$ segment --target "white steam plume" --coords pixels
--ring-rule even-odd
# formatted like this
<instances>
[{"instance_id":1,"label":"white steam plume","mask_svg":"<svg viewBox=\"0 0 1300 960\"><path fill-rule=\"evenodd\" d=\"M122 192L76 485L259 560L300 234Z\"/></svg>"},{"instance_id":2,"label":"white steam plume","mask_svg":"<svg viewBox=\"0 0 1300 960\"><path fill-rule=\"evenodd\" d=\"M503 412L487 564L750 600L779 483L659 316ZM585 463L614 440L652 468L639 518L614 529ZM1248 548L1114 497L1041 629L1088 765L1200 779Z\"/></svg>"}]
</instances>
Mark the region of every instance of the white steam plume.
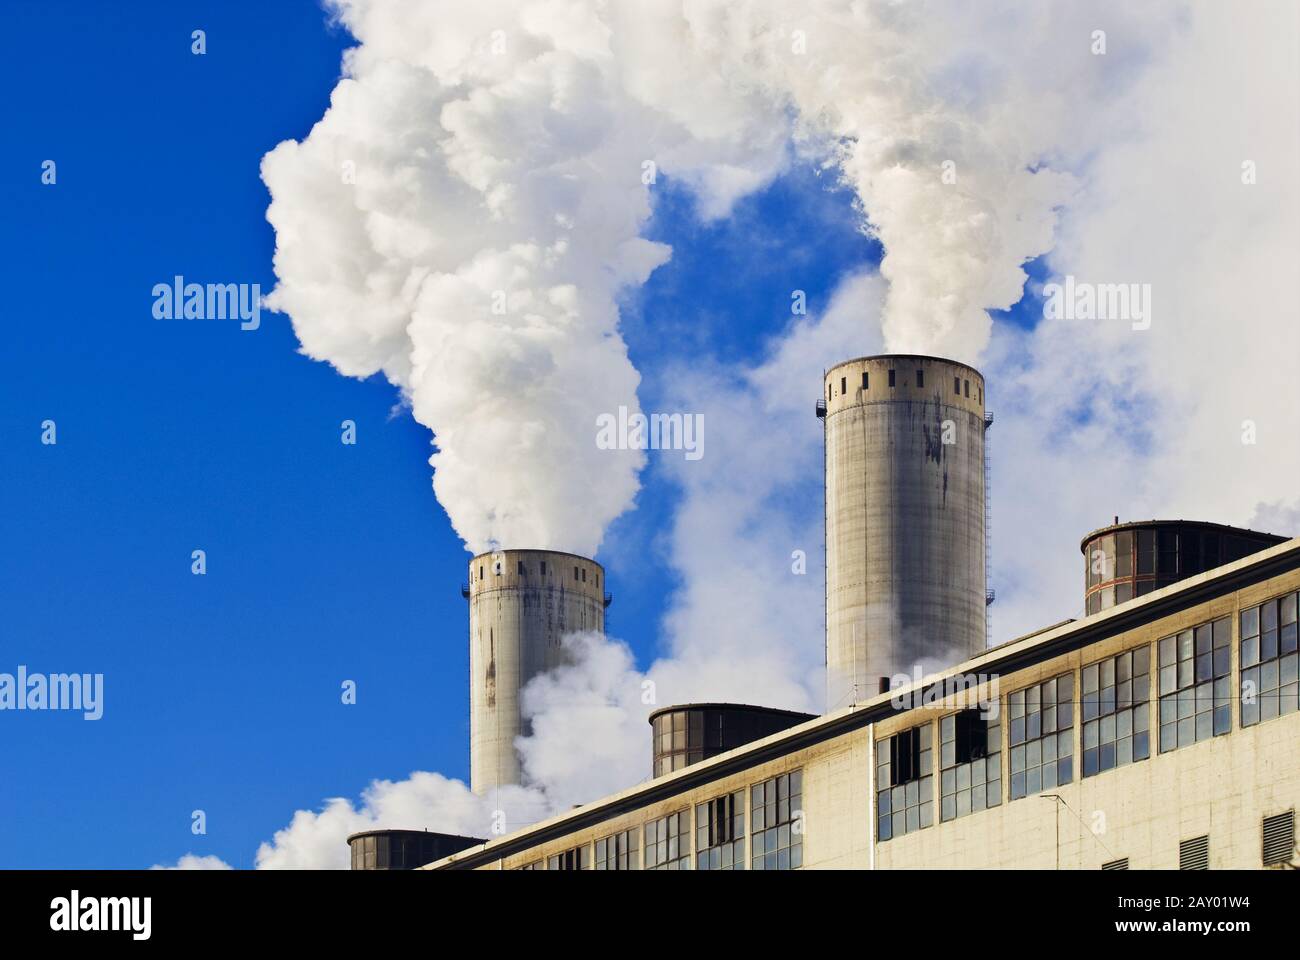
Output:
<instances>
[{"instance_id":1,"label":"white steam plume","mask_svg":"<svg viewBox=\"0 0 1300 960\"><path fill-rule=\"evenodd\" d=\"M1020 297L1024 261L1049 249L1057 208L1073 190L1073 178L1048 167L1062 118L1031 126L1021 103L1034 73L1007 71L996 58L976 56L956 31L969 25L961 4L686 0L678 4L613 4L559 0L489 0L471 5L400 0L338 0L337 15L357 39L327 113L302 142L283 142L262 163L276 235L277 286L267 302L290 316L305 353L351 376L386 375L434 434L434 487L453 524L473 552L497 545L595 552L608 523L632 503L642 456L596 448L594 419L623 405L635 411L637 378L618 332L617 296L641 283L670 255L667 247L639 237L658 175L677 177L697 189L700 216L714 218L781 170L791 149L842 170L886 252L880 271L889 282L884 318L885 347L973 358L988 340L987 308L1007 308ZM1005 27L1058 38L1051 51L1056 88L1090 64L1082 14L1065 24L997 3ZM1112 11L1117 28L1135 19Z\"/></svg>"},{"instance_id":2,"label":"white steam plume","mask_svg":"<svg viewBox=\"0 0 1300 960\"><path fill-rule=\"evenodd\" d=\"M709 208L720 213L736 191L736 163L747 164L741 183L755 186L782 162L784 133L716 118L724 127L694 136L626 95L604 4L484 1L475 3L339 2L337 15L358 40L325 116L302 142L285 141L263 159L262 173L273 198L267 216L276 230L276 288L267 303L290 315L304 352L358 378L381 373L402 390L416 418L435 433L434 488L458 533L475 553L498 545L561 549L593 556L607 524L632 502L643 457L638 452L600 450L595 443L595 417L623 406L637 411L637 378L617 329L616 297L623 286L638 285L669 256L669 248L638 237L650 209L648 180L684 165L709 188Z\"/></svg>"}]
</instances>

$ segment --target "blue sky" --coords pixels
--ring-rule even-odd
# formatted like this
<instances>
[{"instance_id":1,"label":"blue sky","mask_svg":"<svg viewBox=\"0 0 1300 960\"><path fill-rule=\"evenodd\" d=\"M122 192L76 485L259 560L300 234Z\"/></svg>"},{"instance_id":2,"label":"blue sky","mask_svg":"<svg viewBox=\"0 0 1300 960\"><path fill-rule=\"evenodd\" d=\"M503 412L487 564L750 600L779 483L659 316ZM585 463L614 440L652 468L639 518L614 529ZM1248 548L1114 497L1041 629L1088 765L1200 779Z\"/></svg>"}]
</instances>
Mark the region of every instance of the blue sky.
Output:
<instances>
[{"instance_id":1,"label":"blue sky","mask_svg":"<svg viewBox=\"0 0 1300 960\"><path fill-rule=\"evenodd\" d=\"M430 489L428 431L394 408L395 391L380 379L354 381L300 355L286 318L264 314L261 329L244 333L234 322L154 320L150 289L178 274L200 282L256 282L271 290L273 238L257 163L279 140L302 137L325 109L348 38L311 2L112 5L21 1L10 5L3 53L19 88L9 103L3 167L8 335L0 355L0 458L6 504L0 515L0 671L104 673L105 713L99 722L59 712L1 714L0 867L141 867L192 852L251 867L255 849L293 814L332 796L356 797L369 781L427 768L461 778L467 773L466 612L459 590L467 556ZM815 311L845 271L878 259L879 249L857 231L848 195L807 170L795 170L715 224L697 222L688 193L665 184L647 233L674 246L674 257L624 309L625 340L643 378L642 402L654 403L658 371L702 351L728 363L754 359L788 319L790 289L805 289ZM655 651L658 616L674 580L653 549L675 492L651 465L636 507L609 531L613 629L646 661ZM358 705L339 704L341 679L358 681ZM190 54L190 32L207 30L207 55ZM338 443L343 419L357 423L357 446ZM207 575L189 572L194 548L207 552ZM207 836L189 832L194 809L207 812ZM41 445L41 422L57 423L57 446ZM41 163L57 162L57 184L40 183Z\"/></svg>"}]
</instances>

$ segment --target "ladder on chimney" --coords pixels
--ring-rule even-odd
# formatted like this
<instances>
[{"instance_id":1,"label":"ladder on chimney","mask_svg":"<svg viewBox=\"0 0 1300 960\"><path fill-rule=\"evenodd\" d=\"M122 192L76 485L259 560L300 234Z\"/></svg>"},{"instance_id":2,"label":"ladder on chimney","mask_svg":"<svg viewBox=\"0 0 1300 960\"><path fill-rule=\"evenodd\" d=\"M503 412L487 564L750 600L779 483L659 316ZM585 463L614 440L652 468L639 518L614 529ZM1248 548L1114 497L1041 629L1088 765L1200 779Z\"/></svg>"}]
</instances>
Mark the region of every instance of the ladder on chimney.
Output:
<instances>
[{"instance_id":1,"label":"ladder on chimney","mask_svg":"<svg viewBox=\"0 0 1300 960\"><path fill-rule=\"evenodd\" d=\"M986 647L992 646L992 635L991 608L995 598L995 592L991 585L991 459L989 441L989 431L995 419L992 411L986 411L984 415L984 514L986 591L985 595L986 609Z\"/></svg>"}]
</instances>

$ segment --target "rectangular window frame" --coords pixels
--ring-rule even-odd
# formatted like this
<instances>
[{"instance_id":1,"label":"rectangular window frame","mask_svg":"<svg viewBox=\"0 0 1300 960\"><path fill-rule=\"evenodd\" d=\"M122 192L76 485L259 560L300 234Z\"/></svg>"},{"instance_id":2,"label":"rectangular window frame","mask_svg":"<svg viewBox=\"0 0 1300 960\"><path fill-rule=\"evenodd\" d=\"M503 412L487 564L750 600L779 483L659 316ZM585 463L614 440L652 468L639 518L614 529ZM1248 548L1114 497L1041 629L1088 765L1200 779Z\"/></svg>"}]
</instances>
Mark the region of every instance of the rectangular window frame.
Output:
<instances>
[{"instance_id":1,"label":"rectangular window frame","mask_svg":"<svg viewBox=\"0 0 1300 960\"><path fill-rule=\"evenodd\" d=\"M1080 776L1084 779L1124 766L1149 759L1151 755L1151 644L1144 644L1111 657L1085 665L1080 672L1080 721L1082 729Z\"/></svg>"},{"instance_id":2,"label":"rectangular window frame","mask_svg":"<svg viewBox=\"0 0 1300 960\"><path fill-rule=\"evenodd\" d=\"M1025 798L1074 782L1075 674L1070 671L1012 693L1008 696L1009 800Z\"/></svg>"},{"instance_id":3,"label":"rectangular window frame","mask_svg":"<svg viewBox=\"0 0 1300 960\"><path fill-rule=\"evenodd\" d=\"M934 789L933 723L927 722L876 741L876 842L882 842L933 826L935 810ZM891 755L897 752L893 745L897 739L915 737L917 748L917 768L913 776L897 785L892 782Z\"/></svg>"},{"instance_id":4,"label":"rectangular window frame","mask_svg":"<svg viewBox=\"0 0 1300 960\"><path fill-rule=\"evenodd\" d=\"M795 870L803 867L803 847L802 770L794 770L753 785L750 789L750 865L752 870Z\"/></svg>"}]
</instances>

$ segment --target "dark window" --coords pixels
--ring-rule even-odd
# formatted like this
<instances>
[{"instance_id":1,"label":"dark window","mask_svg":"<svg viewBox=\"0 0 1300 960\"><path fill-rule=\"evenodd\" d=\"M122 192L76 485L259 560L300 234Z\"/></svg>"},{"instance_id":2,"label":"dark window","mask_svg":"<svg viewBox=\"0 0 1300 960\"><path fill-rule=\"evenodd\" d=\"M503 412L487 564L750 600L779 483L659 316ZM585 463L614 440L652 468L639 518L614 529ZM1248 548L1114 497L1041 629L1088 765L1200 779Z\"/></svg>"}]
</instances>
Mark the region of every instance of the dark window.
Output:
<instances>
[{"instance_id":1,"label":"dark window","mask_svg":"<svg viewBox=\"0 0 1300 960\"><path fill-rule=\"evenodd\" d=\"M744 808L745 791L738 791L696 806L696 852L697 868L703 870L739 870L745 868L744 842L745 833Z\"/></svg>"},{"instance_id":2,"label":"dark window","mask_svg":"<svg viewBox=\"0 0 1300 960\"><path fill-rule=\"evenodd\" d=\"M1082 671L1081 709L1083 725L1083 777L1087 777L1149 757L1149 646L1142 646L1114 657L1085 666Z\"/></svg>"},{"instance_id":3,"label":"dark window","mask_svg":"<svg viewBox=\"0 0 1300 960\"><path fill-rule=\"evenodd\" d=\"M964 390L964 396L969 398L970 394L969 387L969 380L963 380Z\"/></svg>"},{"instance_id":4,"label":"dark window","mask_svg":"<svg viewBox=\"0 0 1300 960\"><path fill-rule=\"evenodd\" d=\"M827 397L828 401L833 399L833 385L828 382L827 391Z\"/></svg>"},{"instance_id":5,"label":"dark window","mask_svg":"<svg viewBox=\"0 0 1300 960\"><path fill-rule=\"evenodd\" d=\"M674 870L691 868L690 811L684 810L645 824L644 865L647 870Z\"/></svg>"},{"instance_id":6,"label":"dark window","mask_svg":"<svg viewBox=\"0 0 1300 960\"><path fill-rule=\"evenodd\" d=\"M1297 610L1300 596L1291 593L1242 611L1240 615L1241 726L1248 726L1280 716L1296 712L1299 706L1300 680L1298 676Z\"/></svg>"},{"instance_id":7,"label":"dark window","mask_svg":"<svg viewBox=\"0 0 1300 960\"><path fill-rule=\"evenodd\" d=\"M866 391L869 387L869 375L865 370L862 375L862 390Z\"/></svg>"},{"instance_id":8,"label":"dark window","mask_svg":"<svg viewBox=\"0 0 1300 960\"><path fill-rule=\"evenodd\" d=\"M1074 674L1066 673L1040 684L1012 693L1009 698L1010 794L1012 800L1073 782L1073 728Z\"/></svg>"},{"instance_id":9,"label":"dark window","mask_svg":"<svg viewBox=\"0 0 1300 960\"><path fill-rule=\"evenodd\" d=\"M841 394L843 395L847 394L847 378L842 376L841 383Z\"/></svg>"},{"instance_id":10,"label":"dark window","mask_svg":"<svg viewBox=\"0 0 1300 960\"><path fill-rule=\"evenodd\" d=\"M896 786L918 779L921 775L921 731L927 728L913 728L890 738L891 786Z\"/></svg>"},{"instance_id":11,"label":"dark window","mask_svg":"<svg viewBox=\"0 0 1300 960\"><path fill-rule=\"evenodd\" d=\"M751 846L751 867L755 870L793 870L802 867L802 842L804 822L802 804L802 772L797 770L770 779L754 786L750 789L752 821Z\"/></svg>"},{"instance_id":12,"label":"dark window","mask_svg":"<svg viewBox=\"0 0 1300 960\"><path fill-rule=\"evenodd\" d=\"M547 570L545 561L540 561L540 571L542 575L546 574Z\"/></svg>"},{"instance_id":13,"label":"dark window","mask_svg":"<svg viewBox=\"0 0 1300 960\"><path fill-rule=\"evenodd\" d=\"M933 825L933 791L931 725L927 723L876 742L877 839L881 842ZM899 764L906 765L896 773Z\"/></svg>"},{"instance_id":14,"label":"dark window","mask_svg":"<svg viewBox=\"0 0 1300 960\"><path fill-rule=\"evenodd\" d=\"M587 572L584 567L582 570L582 582L586 583L587 579Z\"/></svg>"},{"instance_id":15,"label":"dark window","mask_svg":"<svg viewBox=\"0 0 1300 960\"><path fill-rule=\"evenodd\" d=\"M518 561L518 569L517 571L519 575L525 575L525 567L523 561Z\"/></svg>"},{"instance_id":16,"label":"dark window","mask_svg":"<svg viewBox=\"0 0 1300 960\"><path fill-rule=\"evenodd\" d=\"M480 564L479 573L479 578L480 580L484 579L484 567Z\"/></svg>"},{"instance_id":17,"label":"dark window","mask_svg":"<svg viewBox=\"0 0 1300 960\"><path fill-rule=\"evenodd\" d=\"M924 370L916 370L916 384L917 388L924 388Z\"/></svg>"},{"instance_id":18,"label":"dark window","mask_svg":"<svg viewBox=\"0 0 1300 960\"><path fill-rule=\"evenodd\" d=\"M595 841L595 870L639 870L640 864L638 838L639 830L632 829Z\"/></svg>"},{"instance_id":19,"label":"dark window","mask_svg":"<svg viewBox=\"0 0 1300 960\"><path fill-rule=\"evenodd\" d=\"M1114 554L1115 562L1114 575L1118 578L1130 578L1133 574L1133 531L1119 531L1114 536Z\"/></svg>"},{"instance_id":20,"label":"dark window","mask_svg":"<svg viewBox=\"0 0 1300 960\"><path fill-rule=\"evenodd\" d=\"M575 581L579 581L579 568L576 566L574 566L573 571Z\"/></svg>"},{"instance_id":21,"label":"dark window","mask_svg":"<svg viewBox=\"0 0 1300 960\"><path fill-rule=\"evenodd\" d=\"M895 387L896 383L896 371L892 369L888 371L888 384L890 388Z\"/></svg>"},{"instance_id":22,"label":"dark window","mask_svg":"<svg viewBox=\"0 0 1300 960\"><path fill-rule=\"evenodd\" d=\"M1137 572L1139 576L1155 575L1155 532L1151 530L1138 530L1137 535Z\"/></svg>"},{"instance_id":23,"label":"dark window","mask_svg":"<svg viewBox=\"0 0 1300 960\"><path fill-rule=\"evenodd\" d=\"M941 820L945 821L1001 804L1000 726L996 717L983 718L979 709L970 709L940 719L941 765Z\"/></svg>"},{"instance_id":24,"label":"dark window","mask_svg":"<svg viewBox=\"0 0 1300 960\"><path fill-rule=\"evenodd\" d=\"M983 398L982 387L980 387L978 391L978 398L981 405L984 403Z\"/></svg>"},{"instance_id":25,"label":"dark window","mask_svg":"<svg viewBox=\"0 0 1300 960\"><path fill-rule=\"evenodd\" d=\"M1138 576L1153 576L1156 572L1156 532L1151 529L1139 529L1138 534Z\"/></svg>"},{"instance_id":26,"label":"dark window","mask_svg":"<svg viewBox=\"0 0 1300 960\"><path fill-rule=\"evenodd\" d=\"M1221 549L1222 541L1219 533L1206 531L1202 541L1204 569L1210 569L1218 566L1225 562L1221 558Z\"/></svg>"},{"instance_id":27,"label":"dark window","mask_svg":"<svg viewBox=\"0 0 1300 960\"><path fill-rule=\"evenodd\" d=\"M585 845L548 857L547 870L580 870L591 869L590 856L591 850L589 846Z\"/></svg>"},{"instance_id":28,"label":"dark window","mask_svg":"<svg viewBox=\"0 0 1300 960\"><path fill-rule=\"evenodd\" d=\"M1208 870L1208 835L1180 842L1179 857L1179 870Z\"/></svg>"},{"instance_id":29,"label":"dark window","mask_svg":"<svg viewBox=\"0 0 1300 960\"><path fill-rule=\"evenodd\" d=\"M1181 536L1180 550L1182 575L1187 576L1207 569L1203 564L1201 553L1201 537L1199 531L1186 531Z\"/></svg>"},{"instance_id":30,"label":"dark window","mask_svg":"<svg viewBox=\"0 0 1300 960\"><path fill-rule=\"evenodd\" d=\"M1110 861L1102 864L1101 870L1129 870L1129 864L1128 858L1121 858L1121 859Z\"/></svg>"},{"instance_id":31,"label":"dark window","mask_svg":"<svg viewBox=\"0 0 1300 960\"><path fill-rule=\"evenodd\" d=\"M1158 557L1157 562L1157 571L1160 576L1176 576L1178 572L1178 535L1175 531L1165 530L1159 530L1157 534Z\"/></svg>"},{"instance_id":32,"label":"dark window","mask_svg":"<svg viewBox=\"0 0 1300 960\"><path fill-rule=\"evenodd\" d=\"M954 377L954 395L960 395L960 377Z\"/></svg>"},{"instance_id":33,"label":"dark window","mask_svg":"<svg viewBox=\"0 0 1300 960\"><path fill-rule=\"evenodd\" d=\"M1231 683L1230 678L1230 619L1226 617L1159 640L1157 647L1159 671L1159 750L1163 753L1230 732Z\"/></svg>"},{"instance_id":34,"label":"dark window","mask_svg":"<svg viewBox=\"0 0 1300 960\"><path fill-rule=\"evenodd\" d=\"M1263 818L1262 825L1262 861L1264 866L1290 863L1295 847L1294 810Z\"/></svg>"}]
</instances>

